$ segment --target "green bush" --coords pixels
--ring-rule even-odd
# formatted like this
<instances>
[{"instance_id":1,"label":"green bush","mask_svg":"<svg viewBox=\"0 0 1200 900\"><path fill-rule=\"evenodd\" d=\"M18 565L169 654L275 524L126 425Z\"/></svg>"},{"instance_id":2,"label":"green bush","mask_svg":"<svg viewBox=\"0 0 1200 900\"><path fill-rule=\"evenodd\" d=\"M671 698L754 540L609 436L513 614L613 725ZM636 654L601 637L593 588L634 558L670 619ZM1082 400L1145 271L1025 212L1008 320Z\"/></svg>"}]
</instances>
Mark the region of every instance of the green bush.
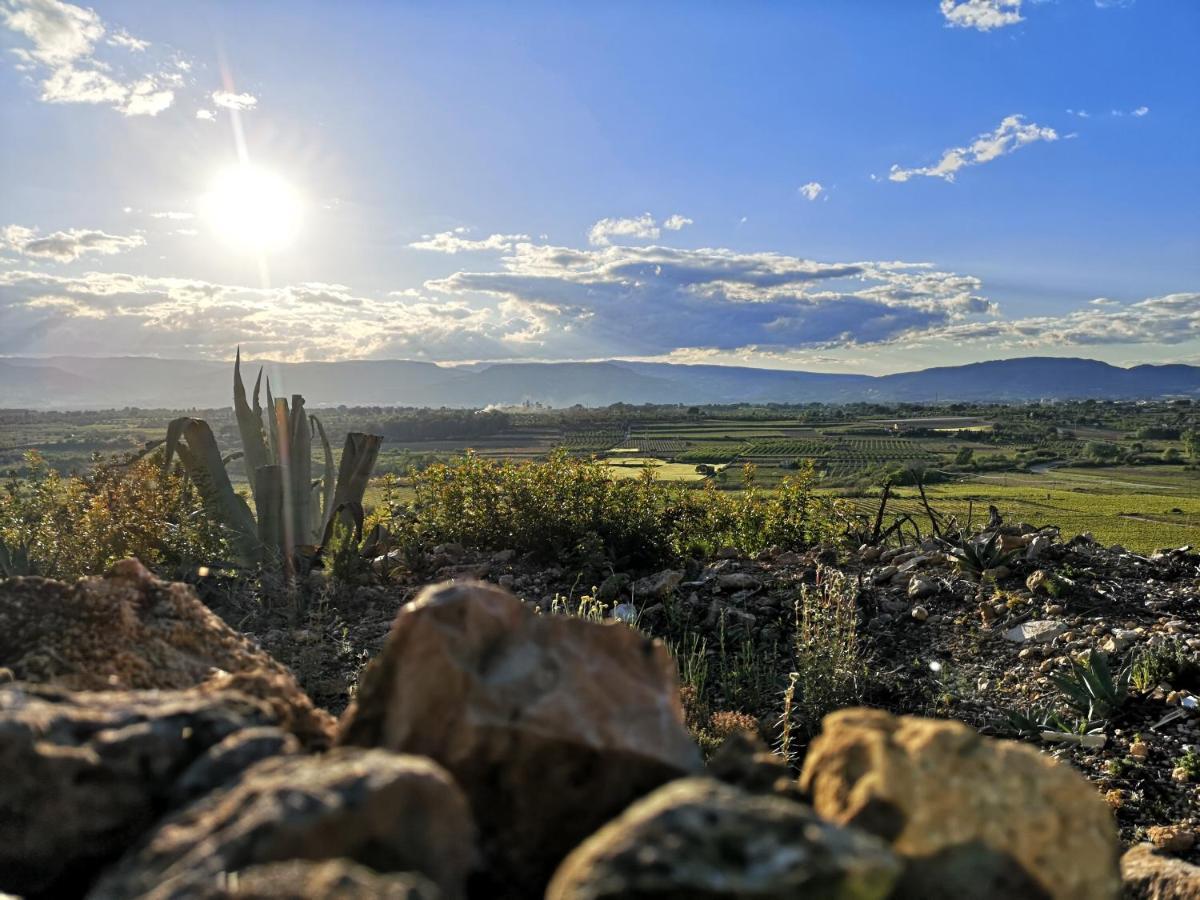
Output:
<instances>
[{"instance_id":1,"label":"green bush","mask_svg":"<svg viewBox=\"0 0 1200 900\"><path fill-rule=\"evenodd\" d=\"M97 460L87 475L66 477L51 469L37 452L26 453L26 470L20 478L12 476L0 490L0 544L18 548L27 556L26 571L49 577L68 579L102 572L119 559L134 555L150 566L175 575L195 566L216 564L229 558L230 549L221 531L204 513L204 505L194 486L177 473L162 473L161 455L104 462Z\"/></svg>"},{"instance_id":2,"label":"green bush","mask_svg":"<svg viewBox=\"0 0 1200 900\"><path fill-rule=\"evenodd\" d=\"M776 491L762 491L754 486L752 466L743 473L744 489L737 493L720 491L710 482L699 488L655 480L649 469L638 479L614 480L608 467L596 461L573 458L561 449L540 463L487 460L471 452L450 464L437 464L411 475L415 498L410 504L394 504L387 525L394 533L415 535L425 544L452 542L483 549L511 549L545 559L570 560L584 548L600 547L608 560L624 565L648 565L706 552L731 545L750 553L770 546L805 547L831 536L825 505L812 493L814 477L810 466L785 480Z\"/></svg>"}]
</instances>

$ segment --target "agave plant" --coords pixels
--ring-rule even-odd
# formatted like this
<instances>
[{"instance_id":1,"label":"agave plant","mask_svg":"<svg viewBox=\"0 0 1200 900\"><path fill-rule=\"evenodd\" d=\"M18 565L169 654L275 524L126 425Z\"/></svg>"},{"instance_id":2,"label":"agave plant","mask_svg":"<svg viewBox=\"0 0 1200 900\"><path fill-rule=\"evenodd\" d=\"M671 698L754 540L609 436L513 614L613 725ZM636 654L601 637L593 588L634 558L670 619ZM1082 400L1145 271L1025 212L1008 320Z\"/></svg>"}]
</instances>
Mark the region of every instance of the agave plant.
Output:
<instances>
[{"instance_id":1,"label":"agave plant","mask_svg":"<svg viewBox=\"0 0 1200 900\"><path fill-rule=\"evenodd\" d=\"M1050 679L1066 696L1066 704L1081 715L1085 715L1089 723L1102 722L1112 717L1127 699L1131 675L1129 666L1115 675L1112 671L1107 656L1100 651L1093 651L1084 664L1072 659L1070 672L1065 675L1051 675Z\"/></svg>"},{"instance_id":2,"label":"agave plant","mask_svg":"<svg viewBox=\"0 0 1200 900\"><path fill-rule=\"evenodd\" d=\"M223 458L209 424L200 418L180 417L169 424L166 440L164 469L177 457L196 486L210 514L226 528L241 562L250 565L274 556L291 563L299 555L312 555L327 542L337 516L354 526L357 537L361 538L363 498L383 437L354 432L348 434L336 475L330 443L320 419L305 412L303 396L295 393L290 400L273 397L267 380L265 411L259 401L264 373L260 368L250 403L241 375L239 347L234 370L234 407L243 449ZM235 490L225 466L240 458L249 484L254 508ZM319 439L322 458L322 476L313 478L313 438Z\"/></svg>"},{"instance_id":3,"label":"agave plant","mask_svg":"<svg viewBox=\"0 0 1200 900\"><path fill-rule=\"evenodd\" d=\"M1000 534L997 530L987 541L969 538L964 534L960 534L961 540L959 546L949 546L948 551L956 560L960 569L979 577L984 572L1007 564L1015 558L1019 551L1002 552L999 546Z\"/></svg>"}]
</instances>

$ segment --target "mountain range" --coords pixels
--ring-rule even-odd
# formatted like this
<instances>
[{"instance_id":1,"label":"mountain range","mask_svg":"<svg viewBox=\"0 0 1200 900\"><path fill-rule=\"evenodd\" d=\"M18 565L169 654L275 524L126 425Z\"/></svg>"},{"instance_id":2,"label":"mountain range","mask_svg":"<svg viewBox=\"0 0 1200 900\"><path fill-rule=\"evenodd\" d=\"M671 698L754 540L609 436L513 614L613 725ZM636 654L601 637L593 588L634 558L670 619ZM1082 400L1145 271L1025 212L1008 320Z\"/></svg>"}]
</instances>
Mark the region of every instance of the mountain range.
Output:
<instances>
[{"instance_id":1,"label":"mountain range","mask_svg":"<svg viewBox=\"0 0 1200 900\"><path fill-rule=\"evenodd\" d=\"M1180 364L1119 367L1086 358L1026 357L876 376L772 370L743 367L614 361L571 363L506 363L453 366L402 360L352 360L332 362L243 362L248 387L261 364L277 396L301 392L310 406L441 406L470 408L537 402L552 406L660 403L744 403L997 401L1004 402L1062 399L1134 399L1179 396L1200 399L1200 367ZM229 362L130 357L59 357L11 357L0 359L0 408L73 409L122 408L213 408L231 404L231 366Z\"/></svg>"}]
</instances>

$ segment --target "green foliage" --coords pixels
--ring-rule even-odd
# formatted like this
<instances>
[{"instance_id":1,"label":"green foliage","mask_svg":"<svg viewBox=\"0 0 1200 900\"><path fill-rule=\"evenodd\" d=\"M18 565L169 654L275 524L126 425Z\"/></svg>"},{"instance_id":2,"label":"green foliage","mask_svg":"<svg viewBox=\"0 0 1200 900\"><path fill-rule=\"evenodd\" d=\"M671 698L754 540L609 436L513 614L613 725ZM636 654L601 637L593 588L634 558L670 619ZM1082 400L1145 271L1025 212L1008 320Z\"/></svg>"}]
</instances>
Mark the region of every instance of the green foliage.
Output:
<instances>
[{"instance_id":1,"label":"green foliage","mask_svg":"<svg viewBox=\"0 0 1200 900\"><path fill-rule=\"evenodd\" d=\"M195 485L178 473L164 472L157 457L143 454L117 461L95 462L91 470L83 476L64 476L51 469L39 454L29 451L23 478L11 477L0 489L0 541L8 550L10 574L33 573L66 580L103 571L120 559L134 555L150 566L176 572L229 559L230 551L226 534L211 523Z\"/></svg>"},{"instance_id":2,"label":"green foliage","mask_svg":"<svg viewBox=\"0 0 1200 900\"><path fill-rule=\"evenodd\" d=\"M1160 683L1178 684L1179 680L1194 676L1200 668L1194 653L1188 649L1182 640L1176 639L1151 647L1147 647L1136 654L1131 667L1131 681L1136 689L1143 692L1151 690Z\"/></svg>"},{"instance_id":3,"label":"green foliage","mask_svg":"<svg viewBox=\"0 0 1200 900\"><path fill-rule=\"evenodd\" d=\"M1182 434L1182 441L1184 450L1193 464L1200 464L1200 429L1193 428Z\"/></svg>"},{"instance_id":4,"label":"green foliage","mask_svg":"<svg viewBox=\"0 0 1200 900\"><path fill-rule=\"evenodd\" d=\"M1132 671L1128 667L1114 675L1105 654L1094 650L1084 664L1072 659L1069 673L1065 675L1051 675L1050 680L1063 692L1068 706L1091 723L1107 721L1119 710L1127 698Z\"/></svg>"},{"instance_id":5,"label":"green foliage","mask_svg":"<svg viewBox=\"0 0 1200 900\"><path fill-rule=\"evenodd\" d=\"M1074 733L1080 730L1080 723L1069 723L1050 707L1042 705L1035 705L1023 710L1012 710L1007 713L1007 724L1020 736L1028 738L1036 738L1046 731Z\"/></svg>"},{"instance_id":6,"label":"green foliage","mask_svg":"<svg viewBox=\"0 0 1200 900\"><path fill-rule=\"evenodd\" d=\"M1194 782L1200 780L1200 753L1194 749L1190 749L1174 762L1177 769L1181 769L1189 782Z\"/></svg>"},{"instance_id":7,"label":"green foliage","mask_svg":"<svg viewBox=\"0 0 1200 900\"><path fill-rule=\"evenodd\" d=\"M387 524L394 535L413 534L426 544L453 542L484 549L508 549L572 563L583 550L601 548L606 559L624 565L648 565L732 545L749 553L769 546L806 547L830 535L824 503L813 494L811 468L784 480L777 491L765 492L752 486L736 495L721 491L709 482L700 489L656 481L650 469L635 479L614 479L608 467L598 461L576 459L560 448L543 463L492 461L469 452L451 464L436 464L411 476L415 498L411 504L394 503Z\"/></svg>"}]
</instances>

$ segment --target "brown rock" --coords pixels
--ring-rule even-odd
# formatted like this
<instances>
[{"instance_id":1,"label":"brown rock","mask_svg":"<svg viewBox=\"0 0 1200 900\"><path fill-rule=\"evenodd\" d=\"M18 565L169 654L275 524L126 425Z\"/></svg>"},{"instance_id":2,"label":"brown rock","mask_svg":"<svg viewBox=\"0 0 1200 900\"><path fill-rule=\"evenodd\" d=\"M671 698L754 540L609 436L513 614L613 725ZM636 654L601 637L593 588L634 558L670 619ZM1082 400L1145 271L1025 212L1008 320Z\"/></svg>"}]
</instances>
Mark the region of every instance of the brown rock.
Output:
<instances>
[{"instance_id":1,"label":"brown rock","mask_svg":"<svg viewBox=\"0 0 1200 900\"><path fill-rule=\"evenodd\" d=\"M244 695L192 691L71 693L59 687L18 684L0 688L0 891L69 896L90 880L101 865L114 859L167 809L177 780L205 752L239 730L274 723L268 707Z\"/></svg>"},{"instance_id":2,"label":"brown rock","mask_svg":"<svg viewBox=\"0 0 1200 900\"><path fill-rule=\"evenodd\" d=\"M699 755L684 726L674 664L664 646L619 623L600 624L563 616L537 616L509 593L489 585L457 583L428 587L397 616L384 650L364 674L356 701L341 719L340 744L380 747L427 756L447 767L469 796L482 832L495 883L492 895L534 896L566 852L632 801L666 781L699 768Z\"/></svg>"},{"instance_id":3,"label":"brown rock","mask_svg":"<svg viewBox=\"0 0 1200 900\"><path fill-rule=\"evenodd\" d=\"M1150 842L1157 849L1171 853L1181 853L1189 850L1196 844L1196 834L1188 827L1175 824L1162 826L1152 826L1147 829L1147 836Z\"/></svg>"},{"instance_id":4,"label":"brown rock","mask_svg":"<svg viewBox=\"0 0 1200 900\"><path fill-rule=\"evenodd\" d=\"M327 747L335 723L327 712L316 708L284 667L209 610L188 585L159 581L134 558L118 562L107 576L82 579L72 585L43 578L16 578L0 584L0 665L11 668L19 681L56 684L78 691L147 689L186 689L214 679L213 689L224 690L230 687L267 699L281 715L279 719L309 747Z\"/></svg>"},{"instance_id":5,"label":"brown rock","mask_svg":"<svg viewBox=\"0 0 1200 900\"><path fill-rule=\"evenodd\" d=\"M559 867L546 893L547 900L617 900L621 898L704 898L708 900L759 898L821 898L825 900L880 900L887 896L902 867L884 841L856 830L839 828L819 819L807 806L774 796L753 795L717 781L697 778L677 780L640 800L574 850Z\"/></svg>"},{"instance_id":6,"label":"brown rock","mask_svg":"<svg viewBox=\"0 0 1200 900\"><path fill-rule=\"evenodd\" d=\"M417 873L382 874L347 860L340 859L314 862L297 860L251 867L244 871L218 877L215 883L189 884L190 900L314 900L439 900L444 896L432 882Z\"/></svg>"},{"instance_id":7,"label":"brown rock","mask_svg":"<svg viewBox=\"0 0 1200 900\"><path fill-rule=\"evenodd\" d=\"M1170 857L1159 855L1151 844L1142 843L1128 850L1121 859L1121 870L1124 900L1200 900L1200 867Z\"/></svg>"},{"instance_id":8,"label":"brown rock","mask_svg":"<svg viewBox=\"0 0 1200 900\"><path fill-rule=\"evenodd\" d=\"M822 734L810 746L801 777L801 787L811 794L816 812L838 823L856 825L889 840L910 863L903 888L909 896L984 897L1037 896L1099 900L1118 896L1117 837L1110 811L1087 781L1068 767L1021 743L988 739L958 722L895 716L878 710L846 709L825 717Z\"/></svg>"},{"instance_id":9,"label":"brown rock","mask_svg":"<svg viewBox=\"0 0 1200 900\"><path fill-rule=\"evenodd\" d=\"M446 771L429 760L377 750L340 749L321 757L279 757L258 763L229 786L204 797L165 820L98 882L89 900L137 897L147 900L182 900L196 895L198 886L221 886L225 873L241 871L257 865L292 860L347 859L383 872L419 872L431 879L449 899L463 896L466 877L475 860L474 830L465 798Z\"/></svg>"}]
</instances>

